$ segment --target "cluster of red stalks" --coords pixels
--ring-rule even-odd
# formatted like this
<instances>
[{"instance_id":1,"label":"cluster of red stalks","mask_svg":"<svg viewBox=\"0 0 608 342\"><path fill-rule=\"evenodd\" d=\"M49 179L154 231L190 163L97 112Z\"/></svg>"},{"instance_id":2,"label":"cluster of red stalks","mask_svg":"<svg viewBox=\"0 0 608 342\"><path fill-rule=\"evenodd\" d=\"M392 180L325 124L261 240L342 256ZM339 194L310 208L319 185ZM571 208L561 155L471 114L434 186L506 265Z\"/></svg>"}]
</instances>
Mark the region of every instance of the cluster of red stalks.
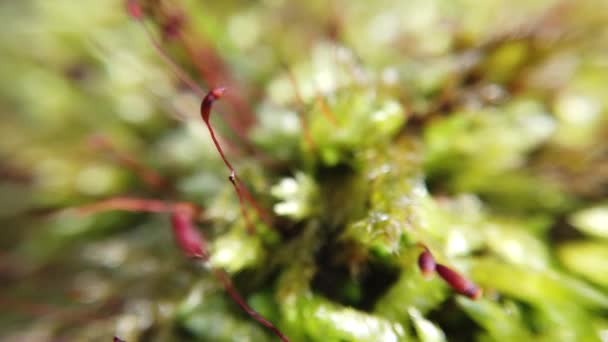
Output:
<instances>
[{"instance_id":1,"label":"cluster of red stalks","mask_svg":"<svg viewBox=\"0 0 608 342\"><path fill-rule=\"evenodd\" d=\"M192 202L172 202L150 199L127 197L115 197L89 205L78 208L79 212L85 214L109 210L123 210L137 212L169 213L171 217L172 232L177 246L189 258L200 261L205 265L209 264L209 254L206 240L194 223L202 212L202 208ZM176 76L202 98L200 110L201 117L207 128L217 151L229 172L228 178L237 194L242 214L245 220L249 233L255 233L255 227L247 211L246 204L251 205L259 217L268 226L272 225L270 218L263 208L258 205L251 194L238 176L236 171L227 158L211 124L210 119L213 103L224 95L226 89L222 87L216 87L205 93L199 85L184 71L173 60L164 50L152 32L143 21L144 17L144 12L137 0L127 0L126 7L128 14L143 27L148 37L163 60L169 65ZM136 174L151 188L157 190L167 185L162 177L133 158L115 148L108 140L101 136L95 136L92 140L93 145L109 153L116 161L129 169ZM271 331L284 342L290 341L283 333L270 322L249 306L234 286L228 274L223 269L211 267L211 271L215 277L223 286L228 295L250 316ZM172 35L179 35L179 22L175 21L171 31ZM238 136L241 129L229 123ZM118 337L114 337L115 342L123 341Z\"/></svg>"},{"instance_id":2,"label":"cluster of red stalks","mask_svg":"<svg viewBox=\"0 0 608 342\"><path fill-rule=\"evenodd\" d=\"M202 208L192 202L174 202L142 198L124 197L115 197L77 208L80 213L87 214L110 210L120 210L137 212L170 213L173 236L176 244L185 256L208 265L209 256L206 239L197 228L195 222L202 212ZM213 103L225 94L225 88L217 87L205 92L167 53L143 20L145 13L137 0L126 0L126 6L129 16L141 25L160 56L169 66L178 78L202 98L200 110L201 117L207 128L217 151L229 172L229 179L239 200L240 209L249 233L255 233L255 227L246 208L247 203L253 208L260 219L268 226L272 225L271 218L263 208L259 206L238 176L236 171L227 159L210 122L210 116ZM103 136L95 136L92 140L94 146L106 152L115 160L135 173L151 189L158 190L167 187L168 183L159 174L140 163L135 159L117 149ZM436 263L428 248L424 246L424 250L419 259L419 267L426 277L436 272L457 292L474 299L481 295L481 290L468 280L448 267ZM221 269L212 267L211 270L216 279L221 283L228 294L247 314L271 331L284 342L290 341L278 328L250 307L236 289L227 273ZM163 32L171 36L179 36L181 32L180 27L183 23L183 17L171 17ZM317 96L316 100L324 116L333 124L337 126L337 121L321 97ZM287 69L288 75L294 89L298 103L303 106L303 101L298 89L294 75ZM315 148L302 116L301 119L305 137L310 147ZM240 136L238 128L228 122L229 126ZM114 337L114 342L123 342L119 337Z\"/></svg>"}]
</instances>

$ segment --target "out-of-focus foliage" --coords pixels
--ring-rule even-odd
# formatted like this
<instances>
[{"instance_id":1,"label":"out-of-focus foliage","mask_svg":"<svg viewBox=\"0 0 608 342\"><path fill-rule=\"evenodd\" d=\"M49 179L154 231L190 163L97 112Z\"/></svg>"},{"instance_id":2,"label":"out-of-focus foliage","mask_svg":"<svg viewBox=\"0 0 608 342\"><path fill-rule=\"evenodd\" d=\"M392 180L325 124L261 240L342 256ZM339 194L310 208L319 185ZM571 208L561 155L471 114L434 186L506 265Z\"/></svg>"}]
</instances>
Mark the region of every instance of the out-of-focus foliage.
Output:
<instances>
[{"instance_id":1,"label":"out-of-focus foliage","mask_svg":"<svg viewBox=\"0 0 608 342\"><path fill-rule=\"evenodd\" d=\"M109 341L115 334L128 341L272 341L275 337L236 307L207 269L184 259L173 244L169 220L162 214L111 212L82 215L70 208L118 195L193 202L203 208L198 224L208 238L212 265L226 269L248 302L294 341L605 341L608 337L608 7L606 0L513 0L245 1L141 0L147 27L177 63L205 87L228 85L228 94L213 111L212 120L230 159L255 198L274 218L271 228L250 211L258 232L250 235L222 162L198 113L200 100L159 57L142 27L127 17L122 1L25 0L0 2L0 74L0 227L0 339L8 341ZM455 294L440 278L425 279L416 266L421 243L427 245L439 262L453 267L484 289L484 296L476 302ZM88 144L92 134L103 134L118 151L157 171L169 184L153 187L112 153Z\"/></svg>"}]
</instances>

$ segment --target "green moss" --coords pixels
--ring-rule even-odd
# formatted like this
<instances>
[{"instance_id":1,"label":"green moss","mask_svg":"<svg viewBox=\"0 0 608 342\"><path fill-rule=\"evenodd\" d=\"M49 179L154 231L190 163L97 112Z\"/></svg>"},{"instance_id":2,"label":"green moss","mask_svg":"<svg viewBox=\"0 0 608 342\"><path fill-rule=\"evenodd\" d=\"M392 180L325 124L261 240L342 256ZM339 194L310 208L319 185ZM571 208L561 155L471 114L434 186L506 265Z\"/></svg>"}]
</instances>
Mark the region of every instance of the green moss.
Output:
<instances>
[{"instance_id":1,"label":"green moss","mask_svg":"<svg viewBox=\"0 0 608 342\"><path fill-rule=\"evenodd\" d=\"M272 341L275 337L233 303L209 270L210 264L225 269L244 299L294 341L599 341L608 331L607 225L608 106L605 26L608 10L605 1L397 1L279 1L165 2L142 0L146 25L171 57L204 88L227 86L227 93L214 107L211 121L227 156L261 210L244 205L257 231L251 235L228 173L199 115L200 100L159 57L139 23L129 20L120 1L73 3L67 0L26 0L0 4L0 53L0 110L5 114L0 122L0 247L1 302L12 309L0 316L0 340L109 340L115 333L130 341ZM87 215L63 208L92 203L116 195L172 201L190 201L202 209L195 223L208 240L211 263L202 266L179 255L166 214L109 212ZM484 294L477 302L457 294L437 274L426 280L416 264L425 245L436 259L482 287ZM167 180L165 186L148 187L141 171L148 166ZM89 147L90 134L102 134L115 146L115 152ZM170 34L181 20L182 38Z\"/></svg>"}]
</instances>

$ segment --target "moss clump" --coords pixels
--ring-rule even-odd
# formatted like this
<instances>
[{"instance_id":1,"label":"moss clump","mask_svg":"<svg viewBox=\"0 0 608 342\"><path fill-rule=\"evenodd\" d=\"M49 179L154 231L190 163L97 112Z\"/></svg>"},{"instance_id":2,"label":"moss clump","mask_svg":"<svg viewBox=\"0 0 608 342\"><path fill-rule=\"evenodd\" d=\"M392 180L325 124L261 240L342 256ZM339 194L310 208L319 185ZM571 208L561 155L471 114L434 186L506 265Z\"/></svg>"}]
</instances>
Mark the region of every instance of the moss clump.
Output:
<instances>
[{"instance_id":1,"label":"moss clump","mask_svg":"<svg viewBox=\"0 0 608 342\"><path fill-rule=\"evenodd\" d=\"M0 224L2 228L0 264L1 303L12 309L0 315L0 340L110 340L115 334L128 341L272 341L275 337L232 303L211 273L182 257L172 240L168 215L139 212L107 212L82 215L68 208L122 195L166 201L189 201L202 211L196 222L209 241L210 265L223 268L252 307L275 324L294 341L534 341L600 341L608 332L607 206L608 129L607 8L605 1L406 1L344 2L308 1L218 2L141 0L146 28L182 69L207 88L226 85L227 91L210 118L237 173L270 220L247 206L257 233L251 236L223 164L199 115L200 100L158 55L139 23L129 21L120 0L75 5L70 0L28 0L2 3L0 106L6 115L0 122ZM457 294L437 276L426 280L415 264L423 243L441 264L449 265L485 290L477 302ZM92 148L86 143L93 134L103 134L112 147Z\"/></svg>"}]
</instances>

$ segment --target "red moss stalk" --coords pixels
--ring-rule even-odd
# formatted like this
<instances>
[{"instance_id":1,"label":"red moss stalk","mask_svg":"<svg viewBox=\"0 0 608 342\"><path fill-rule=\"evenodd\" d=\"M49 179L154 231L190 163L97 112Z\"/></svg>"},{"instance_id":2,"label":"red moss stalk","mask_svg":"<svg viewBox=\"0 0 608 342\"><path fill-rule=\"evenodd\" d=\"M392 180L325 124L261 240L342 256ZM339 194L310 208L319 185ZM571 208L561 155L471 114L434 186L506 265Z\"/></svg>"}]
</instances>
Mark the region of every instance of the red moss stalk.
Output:
<instances>
[{"instance_id":1,"label":"red moss stalk","mask_svg":"<svg viewBox=\"0 0 608 342\"><path fill-rule=\"evenodd\" d=\"M209 121L212 103L224 94L226 88L214 88L206 94L173 60L165 51L157 40L141 19L143 18L143 12L137 0L127 0L126 7L130 16L141 24L153 45L158 53L162 58L172 69L180 80L189 85L192 90L200 96L204 97L201 106L201 114L212 138L214 144L224 163L230 171L231 176L234 180L233 185L241 203L241 208L247 222L248 230L252 233L255 229L245 212L244 205L245 200L249 202L254 208L260 217L270 226L269 217L253 198L247 189L237 176L234 169L227 159L216 135ZM229 125L240 138L246 138L240 127L235 125L229 121L227 121ZM181 37L181 32L176 33Z\"/></svg>"},{"instance_id":2,"label":"red moss stalk","mask_svg":"<svg viewBox=\"0 0 608 342\"><path fill-rule=\"evenodd\" d=\"M202 101L200 110L202 118L207 127L214 144L224 163L230 172L229 180L230 180L237 194L243 215L246 221L247 226L250 233L255 232L255 227L249 218L244 203L245 199L251 204L262 219L268 218L266 214L253 198L242 182L238 177L235 170L226 157L210 123L210 116L213 103L222 97L225 92L225 88L221 87L209 91Z\"/></svg>"},{"instance_id":3,"label":"red moss stalk","mask_svg":"<svg viewBox=\"0 0 608 342\"><path fill-rule=\"evenodd\" d=\"M176 242L178 246L185 255L191 258L199 258L207 260L208 258L206 243L202 236L194 226L193 222L194 218L194 213L187 208L178 208L172 213L171 218L173 233Z\"/></svg>"},{"instance_id":4,"label":"red moss stalk","mask_svg":"<svg viewBox=\"0 0 608 342\"><path fill-rule=\"evenodd\" d=\"M173 60L165 50L160 42L155 37L152 31L143 21L143 12L137 0L127 0L127 5L126 5L128 14L142 26L149 40L162 60L169 66L178 79L188 86L189 88L201 98L205 96L205 91ZM236 120L224 119L230 128L242 141L246 141L247 137L240 124ZM180 25L172 28L177 31L171 33L176 37L182 37L181 30L181 22ZM239 112L242 110L242 106L237 108ZM210 84L217 84L217 82L207 82ZM251 149L246 142L246 147ZM195 63L198 61L195 58ZM180 20L184 20L182 17Z\"/></svg>"},{"instance_id":5,"label":"red moss stalk","mask_svg":"<svg viewBox=\"0 0 608 342\"><path fill-rule=\"evenodd\" d=\"M237 90L226 95L226 99L234 112L239 114L238 119L228 116L224 118L230 127L246 146L253 151L252 147L248 144L247 133L249 128L255 123L256 117L245 93L234 79L228 66L209 40L204 36L199 35L191 39L193 33L184 31L186 20L185 11L180 8L176 2L172 2L170 10L167 4L159 4L157 13L160 17L162 34L165 40L179 40L205 83L211 86L223 84Z\"/></svg>"},{"instance_id":6,"label":"red moss stalk","mask_svg":"<svg viewBox=\"0 0 608 342\"><path fill-rule=\"evenodd\" d=\"M206 240L196 227L193 221L201 210L193 204L188 202L168 203L158 200L118 197L99 202L89 206L79 208L79 212L88 214L99 211L114 210L124 210L136 212L170 212L171 216L172 230L175 242L184 255L190 258L198 259L204 262L209 262L209 256ZM233 285L228 275L221 269L213 268L212 271L214 275L221 283L225 290L234 301L248 314L254 319L277 335L283 342L289 342L289 340L279 329L249 306ZM114 337L114 341L122 341L118 337Z\"/></svg>"},{"instance_id":7,"label":"red moss stalk","mask_svg":"<svg viewBox=\"0 0 608 342\"><path fill-rule=\"evenodd\" d=\"M188 207L197 214L202 210L194 203L186 202L168 202L160 200L119 196L107 199L91 204L78 207L75 209L81 214L86 215L104 211L119 210L133 212L139 212L162 213L173 212L178 207L183 208Z\"/></svg>"},{"instance_id":8,"label":"red moss stalk","mask_svg":"<svg viewBox=\"0 0 608 342\"><path fill-rule=\"evenodd\" d=\"M142 20L143 18L143 12L137 0L127 0L127 5L126 5L128 14L142 26L148 38L158 54L163 60L172 70L178 78L192 89L198 96L203 97L205 93L199 85L165 52L160 42L158 42L151 31Z\"/></svg>"},{"instance_id":9,"label":"red moss stalk","mask_svg":"<svg viewBox=\"0 0 608 342\"><path fill-rule=\"evenodd\" d=\"M298 86L297 81L293 72L288 66L284 66L287 72L288 79L291 84L294 91L295 97L299 107L300 107L298 111L299 115L298 115L301 127L306 141L310 148L314 150L316 148L305 117L304 116L304 103L302 95Z\"/></svg>"},{"instance_id":10,"label":"red moss stalk","mask_svg":"<svg viewBox=\"0 0 608 342\"><path fill-rule=\"evenodd\" d=\"M193 224L194 215L188 208L178 208L172 215L172 226L175 239L178 246L187 257L199 259L206 263L209 259L209 255L206 248L206 241ZM270 330L284 342L289 342L289 340L279 329L248 305L234 286L229 276L221 269L217 268L213 268L212 273L221 284L232 299L238 305L251 317Z\"/></svg>"},{"instance_id":11,"label":"red moss stalk","mask_svg":"<svg viewBox=\"0 0 608 342\"><path fill-rule=\"evenodd\" d=\"M246 143L248 140L247 133L249 129L256 121L256 117L243 91L237 82L235 82L226 64L211 43L204 37L197 37L196 41L181 33L179 36L186 51L202 79L209 85L226 85L233 89L237 90L226 95L226 99L234 112L239 114L238 118L233 118L229 117L226 121L240 139Z\"/></svg>"},{"instance_id":12,"label":"red moss stalk","mask_svg":"<svg viewBox=\"0 0 608 342\"><path fill-rule=\"evenodd\" d=\"M334 114L329 107L326 102L322 95L318 94L316 96L316 101L320 108L322 113L325 117L334 127L334 128L338 128L339 124L337 119Z\"/></svg>"},{"instance_id":13,"label":"red moss stalk","mask_svg":"<svg viewBox=\"0 0 608 342\"><path fill-rule=\"evenodd\" d=\"M150 187L154 189L161 189L167 186L167 181L159 174L154 170L146 166L130 155L117 149L105 136L97 134L92 136L89 140L92 146L105 151L121 165L130 170L140 177L140 179Z\"/></svg>"},{"instance_id":14,"label":"red moss stalk","mask_svg":"<svg viewBox=\"0 0 608 342\"><path fill-rule=\"evenodd\" d=\"M457 292L470 298L474 300L480 298L482 294L482 290L478 287L472 282L452 269L446 266L441 264L437 264L436 269L437 273Z\"/></svg>"},{"instance_id":15,"label":"red moss stalk","mask_svg":"<svg viewBox=\"0 0 608 342\"><path fill-rule=\"evenodd\" d=\"M276 327L272 323L266 319L247 304L233 285L229 277L223 270L219 269L213 269L213 272L216 278L222 283L225 290L238 305L248 314L254 319L264 326L270 330L278 337L284 342L290 342L287 336L286 336Z\"/></svg>"},{"instance_id":16,"label":"red moss stalk","mask_svg":"<svg viewBox=\"0 0 608 342\"><path fill-rule=\"evenodd\" d=\"M180 14L165 13L161 8L161 15L166 16L166 22L162 28L166 38L168 33L171 39L177 38L181 39L194 64L200 72L207 84L213 85L220 84L227 84L238 90L237 84L223 71L225 67L221 59L210 47L195 49L193 44L183 33L183 26L186 19ZM255 154L259 157L266 157L263 153L255 149L248 141L247 131L255 122L255 116L241 91L229 92L226 97L233 109L241 115L238 120L225 115L223 119L231 130L238 138L240 143L247 151ZM155 36L142 19L144 14L137 0L127 0L126 5L128 14L142 26L148 38L154 47L156 52L171 69L177 77L201 98L205 97L205 92L169 55Z\"/></svg>"},{"instance_id":17,"label":"red moss stalk","mask_svg":"<svg viewBox=\"0 0 608 342\"><path fill-rule=\"evenodd\" d=\"M267 226L270 227L273 225L272 219L268 211L263 208L259 206L257 202L249 191L244 185L242 181L241 181L235 173L234 177L239 185L239 189L242 193L243 196L249 203Z\"/></svg>"},{"instance_id":18,"label":"red moss stalk","mask_svg":"<svg viewBox=\"0 0 608 342\"><path fill-rule=\"evenodd\" d=\"M214 144L224 163L228 169L233 173L234 169L227 159L218 140L215 135L214 131L210 123L210 115L212 106L214 102L222 97L226 89L223 87L219 87L210 90L204 97L200 107L201 116L208 129Z\"/></svg>"},{"instance_id":19,"label":"red moss stalk","mask_svg":"<svg viewBox=\"0 0 608 342\"><path fill-rule=\"evenodd\" d=\"M238 196L241 213L246 223L247 229L249 234L254 234L256 230L255 226L252 222L245 207L244 198L240 185L233 170L229 176L229 180L233 186L234 189Z\"/></svg>"}]
</instances>

